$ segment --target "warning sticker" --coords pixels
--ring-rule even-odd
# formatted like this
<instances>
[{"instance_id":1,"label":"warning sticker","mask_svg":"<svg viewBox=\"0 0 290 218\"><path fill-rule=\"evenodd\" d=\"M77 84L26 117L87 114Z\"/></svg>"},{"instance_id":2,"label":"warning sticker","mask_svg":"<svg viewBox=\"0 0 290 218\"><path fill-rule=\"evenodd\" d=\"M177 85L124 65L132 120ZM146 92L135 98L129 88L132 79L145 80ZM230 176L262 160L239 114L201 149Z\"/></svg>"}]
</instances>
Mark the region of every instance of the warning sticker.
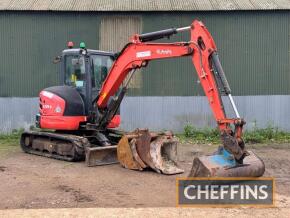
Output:
<instances>
[{"instance_id":1,"label":"warning sticker","mask_svg":"<svg viewBox=\"0 0 290 218\"><path fill-rule=\"evenodd\" d=\"M144 51L142 52L137 52L136 55L137 58L147 57L151 56L151 51Z\"/></svg>"}]
</instances>

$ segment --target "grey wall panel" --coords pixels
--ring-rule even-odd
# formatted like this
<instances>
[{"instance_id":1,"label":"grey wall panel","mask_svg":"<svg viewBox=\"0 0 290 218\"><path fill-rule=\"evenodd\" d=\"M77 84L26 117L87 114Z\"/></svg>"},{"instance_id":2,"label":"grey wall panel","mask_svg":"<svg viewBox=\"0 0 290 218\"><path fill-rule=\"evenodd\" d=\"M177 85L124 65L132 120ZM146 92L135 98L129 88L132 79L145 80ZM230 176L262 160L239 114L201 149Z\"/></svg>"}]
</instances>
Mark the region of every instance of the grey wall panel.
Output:
<instances>
[{"instance_id":1,"label":"grey wall panel","mask_svg":"<svg viewBox=\"0 0 290 218\"><path fill-rule=\"evenodd\" d=\"M22 128L29 129L30 125L34 125L35 117L38 111L38 98L0 98L0 133L8 133L12 131L14 129L18 129Z\"/></svg>"},{"instance_id":2,"label":"grey wall panel","mask_svg":"<svg viewBox=\"0 0 290 218\"><path fill-rule=\"evenodd\" d=\"M121 115L122 119L121 128L125 130L132 130L136 128L149 128L153 130L162 130L169 129L178 132L182 132L185 125L190 124L200 128L205 127L215 127L216 125L206 98L201 96L189 97L174 97L125 97L121 106ZM286 130L290 131L290 115L289 111L290 105L290 95L275 96L238 96L234 97L241 115L247 121L246 128L251 129L256 125L260 128L270 125ZM30 125L34 125L36 115L38 111L38 98L0 98L0 132L5 133L9 132L14 129L24 128L28 129ZM228 112L228 117L234 117L233 112L229 104L228 99L224 98L225 107Z\"/></svg>"},{"instance_id":3,"label":"grey wall panel","mask_svg":"<svg viewBox=\"0 0 290 218\"><path fill-rule=\"evenodd\" d=\"M190 124L199 128L206 127L215 127L216 124L206 98L201 96L196 96L194 97L126 97L121 105L122 129L128 130L132 130L136 128L149 128L153 130L163 130L168 129L178 132L182 132L185 125ZM267 127L269 125L285 130L290 130L290 115L289 111L290 103L290 96L277 95L275 96L240 96L234 97L241 116L247 121L246 128L251 129L256 126L259 128ZM228 117L234 117L233 111L227 98L223 98L226 110L228 112Z\"/></svg>"}]
</instances>

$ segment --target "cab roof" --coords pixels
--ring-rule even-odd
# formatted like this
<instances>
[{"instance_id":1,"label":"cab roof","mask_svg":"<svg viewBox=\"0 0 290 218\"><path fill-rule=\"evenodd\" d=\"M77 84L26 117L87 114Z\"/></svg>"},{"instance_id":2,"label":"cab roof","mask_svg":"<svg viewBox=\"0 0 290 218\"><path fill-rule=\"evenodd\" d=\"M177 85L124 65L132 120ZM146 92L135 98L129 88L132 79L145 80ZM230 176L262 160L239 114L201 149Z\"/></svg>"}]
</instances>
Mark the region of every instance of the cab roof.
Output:
<instances>
[{"instance_id":1,"label":"cab roof","mask_svg":"<svg viewBox=\"0 0 290 218\"><path fill-rule=\"evenodd\" d=\"M114 53L112 52L103 51L99 50L87 49L88 54L104 55L109 56L114 56ZM66 49L62 51L62 54L68 54L77 53L77 54L79 53L81 49L79 48L74 48L70 49Z\"/></svg>"}]
</instances>

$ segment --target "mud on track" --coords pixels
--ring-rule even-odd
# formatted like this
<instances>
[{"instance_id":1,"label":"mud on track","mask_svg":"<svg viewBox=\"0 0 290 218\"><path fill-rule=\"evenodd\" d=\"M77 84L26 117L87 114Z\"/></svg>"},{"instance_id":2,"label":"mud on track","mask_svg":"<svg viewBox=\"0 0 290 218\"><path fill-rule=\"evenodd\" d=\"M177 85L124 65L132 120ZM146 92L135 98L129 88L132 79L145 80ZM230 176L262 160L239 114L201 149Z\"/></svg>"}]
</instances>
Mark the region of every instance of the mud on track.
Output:
<instances>
[{"instance_id":1,"label":"mud on track","mask_svg":"<svg viewBox=\"0 0 290 218\"><path fill-rule=\"evenodd\" d=\"M59 208L82 207L175 207L176 203L175 177L185 177L188 175L194 155L208 154L215 150L215 146L203 145L181 144L178 148L178 152L180 164L185 170L185 173L177 176L170 176L160 175L151 171L140 172L138 171L132 171L122 168L119 164L114 165L88 168L83 162L77 163L70 163L27 154L18 149L0 157L0 209L27 208ZM284 145L264 145L248 146L254 151L263 159L266 165L266 171L265 176L272 176L276 178L277 190L277 206L290 208L290 145L286 144Z\"/></svg>"}]
</instances>

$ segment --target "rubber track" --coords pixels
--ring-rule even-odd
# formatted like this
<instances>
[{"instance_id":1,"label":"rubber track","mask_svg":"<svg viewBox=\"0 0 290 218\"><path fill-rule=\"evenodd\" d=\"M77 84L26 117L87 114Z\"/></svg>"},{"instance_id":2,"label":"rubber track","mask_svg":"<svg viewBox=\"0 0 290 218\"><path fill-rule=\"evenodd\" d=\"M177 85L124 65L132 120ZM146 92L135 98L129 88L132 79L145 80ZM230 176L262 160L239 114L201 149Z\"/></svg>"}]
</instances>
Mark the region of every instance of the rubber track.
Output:
<instances>
[{"instance_id":1,"label":"rubber track","mask_svg":"<svg viewBox=\"0 0 290 218\"><path fill-rule=\"evenodd\" d=\"M84 160L85 159L85 155L84 150L85 144L83 143L85 138L80 136L65 134L53 133L51 132L32 131L28 132L24 132L21 136L20 143L21 147L24 152L36 155L43 156L55 159L67 161L71 162ZM48 139L48 140L52 139L56 139L58 140L72 143L74 148L74 156L66 156L59 154L50 153L33 150L32 147L29 147L25 145L24 141L26 136L34 136L38 138Z\"/></svg>"}]
</instances>

